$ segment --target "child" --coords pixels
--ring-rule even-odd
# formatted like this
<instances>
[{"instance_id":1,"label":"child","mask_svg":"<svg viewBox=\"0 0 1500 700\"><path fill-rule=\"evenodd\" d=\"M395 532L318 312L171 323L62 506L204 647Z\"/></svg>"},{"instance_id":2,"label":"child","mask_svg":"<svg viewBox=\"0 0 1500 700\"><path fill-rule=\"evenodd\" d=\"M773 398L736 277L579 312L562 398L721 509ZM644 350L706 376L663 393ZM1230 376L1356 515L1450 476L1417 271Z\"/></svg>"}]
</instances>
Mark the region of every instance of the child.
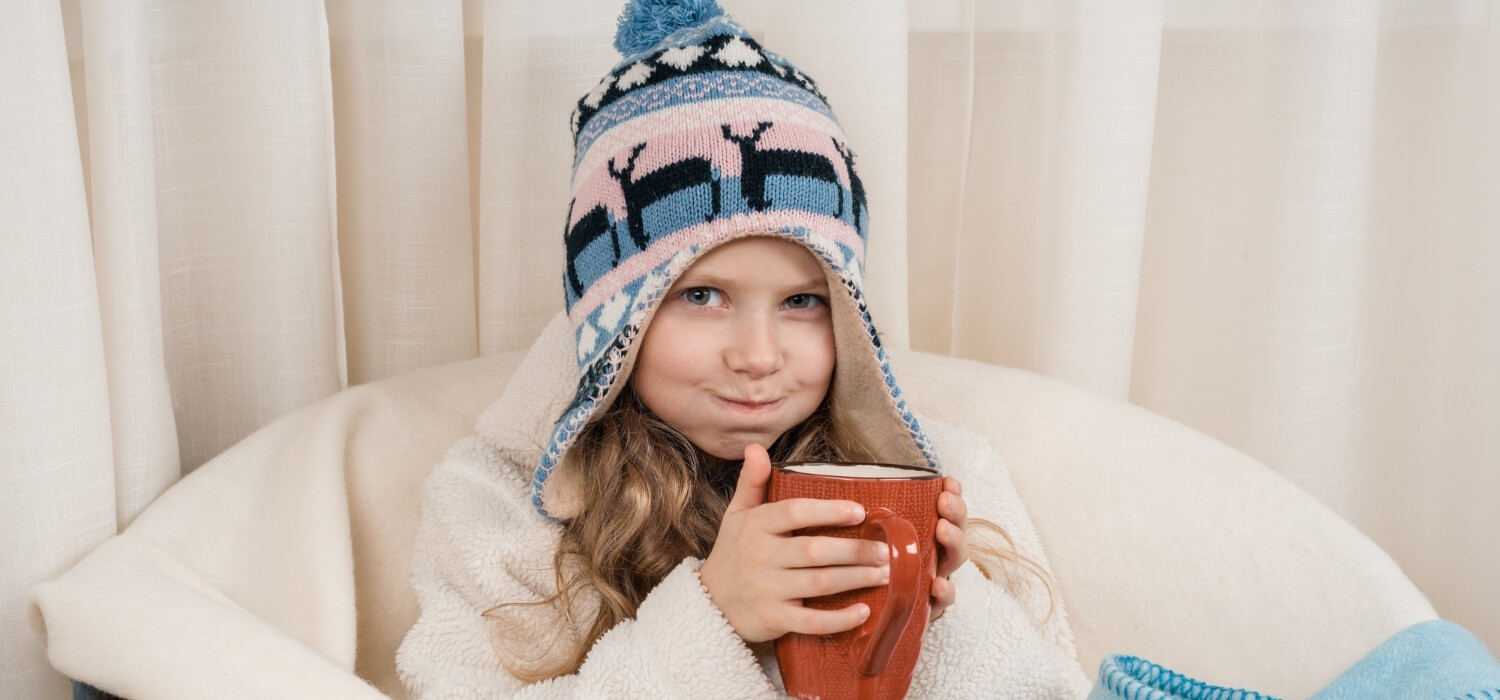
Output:
<instances>
[{"instance_id":1,"label":"child","mask_svg":"<svg viewBox=\"0 0 1500 700\"><path fill-rule=\"evenodd\" d=\"M457 444L428 480L412 571L422 614L397 653L399 676L413 697L776 697L781 684L768 642L788 632L827 634L854 628L871 613L863 604L829 612L804 608L802 598L882 584L889 576L885 544L793 535L801 527L861 523L863 510L852 502L804 500L765 504L762 496L772 460L879 461L938 465L939 445L948 475L938 505L939 570L932 586L933 618L910 692L914 697L1074 697L1088 692L1061 606L1040 577L1023 575L1016 562L1045 563L1035 536L997 458L981 439L940 423L920 424L906 408L865 306L860 277L868 218L864 193L842 131L814 82L784 59L765 50L711 1L636 2L627 5L615 44L625 59L579 102L573 117L575 148L573 192L565 233L565 314L545 330L500 400L480 419L479 436ZM1005 551L982 572L968 561L965 530L970 512L1003 526L1006 543L975 544L977 551Z\"/></svg>"}]
</instances>

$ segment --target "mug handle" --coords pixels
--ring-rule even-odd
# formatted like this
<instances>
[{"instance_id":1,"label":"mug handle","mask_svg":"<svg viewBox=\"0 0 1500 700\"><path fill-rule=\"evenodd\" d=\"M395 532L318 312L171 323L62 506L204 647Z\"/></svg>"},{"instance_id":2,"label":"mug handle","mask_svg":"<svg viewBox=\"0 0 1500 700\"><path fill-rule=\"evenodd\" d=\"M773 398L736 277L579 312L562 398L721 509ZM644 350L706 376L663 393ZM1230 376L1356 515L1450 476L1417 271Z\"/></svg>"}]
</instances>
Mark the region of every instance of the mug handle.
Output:
<instances>
[{"instance_id":1,"label":"mug handle","mask_svg":"<svg viewBox=\"0 0 1500 700\"><path fill-rule=\"evenodd\" d=\"M915 610L920 587L921 563L916 530L910 522L885 508L874 508L869 511L860 532L860 538L883 541L889 546L891 576L887 588L887 597L873 630L861 630L855 649L862 649L858 656L860 673L866 676L874 676L884 671Z\"/></svg>"}]
</instances>

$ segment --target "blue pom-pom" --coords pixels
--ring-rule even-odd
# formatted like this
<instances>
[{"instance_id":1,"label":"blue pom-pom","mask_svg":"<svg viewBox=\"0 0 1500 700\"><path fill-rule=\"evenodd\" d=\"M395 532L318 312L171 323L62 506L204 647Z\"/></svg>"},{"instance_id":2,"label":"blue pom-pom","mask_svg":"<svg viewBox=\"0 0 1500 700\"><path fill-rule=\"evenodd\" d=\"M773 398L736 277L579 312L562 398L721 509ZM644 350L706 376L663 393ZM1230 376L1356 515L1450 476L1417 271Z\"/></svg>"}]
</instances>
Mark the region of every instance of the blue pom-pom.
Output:
<instances>
[{"instance_id":1,"label":"blue pom-pom","mask_svg":"<svg viewBox=\"0 0 1500 700\"><path fill-rule=\"evenodd\" d=\"M715 0L630 0L619 17L614 46L623 55L628 56L649 50L673 32L683 28L698 26L724 13Z\"/></svg>"}]
</instances>

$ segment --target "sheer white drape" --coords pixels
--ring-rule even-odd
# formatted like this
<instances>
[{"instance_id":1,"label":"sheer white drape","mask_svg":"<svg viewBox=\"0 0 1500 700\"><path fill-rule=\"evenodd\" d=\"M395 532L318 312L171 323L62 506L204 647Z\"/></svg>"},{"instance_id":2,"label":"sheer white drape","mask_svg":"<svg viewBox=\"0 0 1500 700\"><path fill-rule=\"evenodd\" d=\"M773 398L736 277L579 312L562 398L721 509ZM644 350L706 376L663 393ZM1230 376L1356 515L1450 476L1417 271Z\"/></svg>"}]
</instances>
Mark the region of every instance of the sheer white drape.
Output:
<instances>
[{"instance_id":1,"label":"sheer white drape","mask_svg":"<svg viewBox=\"0 0 1500 700\"><path fill-rule=\"evenodd\" d=\"M821 82L858 149L875 220L868 273L876 319L892 343L1041 371L1167 414L1252 454L1330 504L1388 549L1444 613L1499 648L1500 508L1500 312L1500 6L1485 0L1385 0L1267 3L1256 0L922 0L724 0L731 13ZM27 591L127 524L169 484L272 418L347 386L454 359L522 348L558 308L569 153L567 113L617 57L609 45L620 0L382 2L12 0L0 7L0 589L0 697L67 697L24 614Z\"/></svg>"}]
</instances>

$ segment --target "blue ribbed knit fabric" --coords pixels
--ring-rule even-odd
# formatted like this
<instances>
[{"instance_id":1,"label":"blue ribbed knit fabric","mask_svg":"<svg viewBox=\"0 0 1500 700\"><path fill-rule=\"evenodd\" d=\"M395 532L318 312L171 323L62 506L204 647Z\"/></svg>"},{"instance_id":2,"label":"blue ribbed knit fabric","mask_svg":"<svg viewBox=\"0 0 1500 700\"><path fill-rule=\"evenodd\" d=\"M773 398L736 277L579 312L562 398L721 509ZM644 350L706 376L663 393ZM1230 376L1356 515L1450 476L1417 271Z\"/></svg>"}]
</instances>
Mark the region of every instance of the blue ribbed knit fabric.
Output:
<instances>
[{"instance_id":1,"label":"blue ribbed knit fabric","mask_svg":"<svg viewBox=\"0 0 1500 700\"><path fill-rule=\"evenodd\" d=\"M1275 700L1274 697L1247 690L1210 685L1137 657L1116 655L1105 659L1101 664L1097 681L1087 700Z\"/></svg>"},{"instance_id":2,"label":"blue ribbed knit fabric","mask_svg":"<svg viewBox=\"0 0 1500 700\"><path fill-rule=\"evenodd\" d=\"M1412 626L1392 637L1314 696L1312 700L1362 700L1370 698L1500 700L1500 663L1481 642L1461 626L1448 621L1436 620Z\"/></svg>"},{"instance_id":3,"label":"blue ribbed knit fabric","mask_svg":"<svg viewBox=\"0 0 1500 700\"><path fill-rule=\"evenodd\" d=\"M1314 696L1311 700L1500 700L1500 663L1480 641L1460 626L1448 621L1437 620L1417 624L1391 637ZM1269 700L1271 696L1248 690L1209 685L1137 657L1115 656L1104 659L1089 700Z\"/></svg>"}]
</instances>

